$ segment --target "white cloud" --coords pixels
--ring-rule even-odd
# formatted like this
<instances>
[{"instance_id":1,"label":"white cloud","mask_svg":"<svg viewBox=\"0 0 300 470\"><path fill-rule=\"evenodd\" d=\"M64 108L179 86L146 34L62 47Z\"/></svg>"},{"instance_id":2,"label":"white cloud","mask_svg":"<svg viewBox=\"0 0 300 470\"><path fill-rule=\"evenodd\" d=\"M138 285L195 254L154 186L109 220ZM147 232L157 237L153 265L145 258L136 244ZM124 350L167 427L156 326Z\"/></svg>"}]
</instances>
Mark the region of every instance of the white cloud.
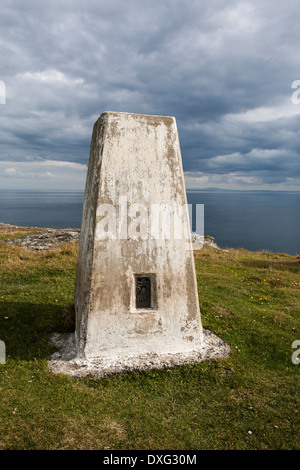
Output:
<instances>
[{"instance_id":1,"label":"white cloud","mask_svg":"<svg viewBox=\"0 0 300 470\"><path fill-rule=\"evenodd\" d=\"M6 175L10 177L16 175L17 173L17 172L16 168L5 168L4 171L4 175Z\"/></svg>"},{"instance_id":2,"label":"white cloud","mask_svg":"<svg viewBox=\"0 0 300 470\"><path fill-rule=\"evenodd\" d=\"M39 72L28 72L17 74L16 78L23 80L30 80L47 84L54 85L68 85L66 86L75 85L79 85L84 83L84 78L75 78L69 77L64 73L58 70L53 69L49 69Z\"/></svg>"},{"instance_id":3,"label":"white cloud","mask_svg":"<svg viewBox=\"0 0 300 470\"><path fill-rule=\"evenodd\" d=\"M292 117L300 116L300 106L294 105L291 101L291 97L288 101L280 105L269 107L264 106L253 109L250 109L242 113L231 113L224 116L224 120L240 122L247 123L252 123L269 122L274 121L278 119L286 119Z\"/></svg>"},{"instance_id":4,"label":"white cloud","mask_svg":"<svg viewBox=\"0 0 300 470\"><path fill-rule=\"evenodd\" d=\"M1 188L5 189L14 184L20 189L44 189L77 190L83 190L85 185L87 166L84 164L66 161L42 160L32 161L34 160L15 162L0 161L0 180Z\"/></svg>"},{"instance_id":5,"label":"white cloud","mask_svg":"<svg viewBox=\"0 0 300 470\"><path fill-rule=\"evenodd\" d=\"M280 181L273 182L273 185L266 185L265 179L263 175L247 175L237 172L230 172L223 174L211 173L208 175L197 172L189 172L185 174L185 184L187 189L196 189L203 190L212 188L216 188L230 190L263 190L267 189L280 191L283 190L298 191L300 186L300 178L298 177L291 178L289 177L280 182Z\"/></svg>"},{"instance_id":6,"label":"white cloud","mask_svg":"<svg viewBox=\"0 0 300 470\"><path fill-rule=\"evenodd\" d=\"M211 21L217 26L217 30L224 35L236 35L242 32L252 32L256 33L260 29L261 19L258 14L254 5L248 2L239 2L233 6L228 7L219 11L212 15Z\"/></svg>"}]
</instances>

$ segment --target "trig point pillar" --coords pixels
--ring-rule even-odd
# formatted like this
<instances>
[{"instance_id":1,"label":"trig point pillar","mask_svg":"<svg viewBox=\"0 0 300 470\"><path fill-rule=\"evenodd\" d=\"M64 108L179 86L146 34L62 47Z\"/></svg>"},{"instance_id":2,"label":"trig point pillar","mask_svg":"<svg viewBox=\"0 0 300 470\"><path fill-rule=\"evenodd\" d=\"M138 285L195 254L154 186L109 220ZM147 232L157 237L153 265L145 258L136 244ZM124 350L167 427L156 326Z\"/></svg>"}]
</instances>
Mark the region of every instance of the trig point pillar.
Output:
<instances>
[{"instance_id":1,"label":"trig point pillar","mask_svg":"<svg viewBox=\"0 0 300 470\"><path fill-rule=\"evenodd\" d=\"M75 338L78 358L102 361L106 366L119 364L119 369L146 368L166 358L174 358L173 364L177 363L176 358L187 356L202 348L203 339L193 255L190 238L190 229L178 134L175 119L171 117L107 112L102 114L94 125L86 185L78 259L75 294L76 326Z\"/></svg>"}]
</instances>

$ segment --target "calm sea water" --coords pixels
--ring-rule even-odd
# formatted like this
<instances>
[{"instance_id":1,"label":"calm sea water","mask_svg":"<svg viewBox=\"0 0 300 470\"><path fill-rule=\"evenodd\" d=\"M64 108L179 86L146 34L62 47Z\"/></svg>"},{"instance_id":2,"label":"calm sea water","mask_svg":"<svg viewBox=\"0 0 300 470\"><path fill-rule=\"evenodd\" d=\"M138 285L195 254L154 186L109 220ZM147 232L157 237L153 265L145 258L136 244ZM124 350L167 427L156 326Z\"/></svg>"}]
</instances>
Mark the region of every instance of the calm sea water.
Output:
<instances>
[{"instance_id":1,"label":"calm sea water","mask_svg":"<svg viewBox=\"0 0 300 470\"><path fill-rule=\"evenodd\" d=\"M253 251L265 249L274 252L283 252L294 254L300 254L300 192L276 192L260 191L244 192L230 191L226 192L202 191L188 191L187 196L189 204L204 204L205 228L205 234L214 236L219 246L237 248L242 247ZM0 222L9 223L15 225L60 228L79 228L81 224L82 207L84 196L83 192L48 192L26 191L8 191L0 190Z\"/></svg>"},{"instance_id":2,"label":"calm sea water","mask_svg":"<svg viewBox=\"0 0 300 470\"><path fill-rule=\"evenodd\" d=\"M187 193L189 203L204 204L205 234L214 236L220 247L244 248L252 251L267 250L274 252L283 252L291 254L300 254L300 192L246 191L210 192L195 191Z\"/></svg>"},{"instance_id":3,"label":"calm sea water","mask_svg":"<svg viewBox=\"0 0 300 470\"><path fill-rule=\"evenodd\" d=\"M79 228L81 225L81 218L84 194L83 192L64 192L18 191L0 190L0 222L23 226L45 227L52 228Z\"/></svg>"}]
</instances>

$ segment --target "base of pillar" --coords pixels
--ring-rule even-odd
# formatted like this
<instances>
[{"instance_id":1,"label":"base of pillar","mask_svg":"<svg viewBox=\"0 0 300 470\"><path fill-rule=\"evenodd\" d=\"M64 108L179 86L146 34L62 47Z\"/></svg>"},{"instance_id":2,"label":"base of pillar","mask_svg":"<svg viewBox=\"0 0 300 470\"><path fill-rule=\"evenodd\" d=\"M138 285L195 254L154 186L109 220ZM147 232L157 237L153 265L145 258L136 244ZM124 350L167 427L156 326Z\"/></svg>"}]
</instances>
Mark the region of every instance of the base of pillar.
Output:
<instances>
[{"instance_id":1,"label":"base of pillar","mask_svg":"<svg viewBox=\"0 0 300 470\"><path fill-rule=\"evenodd\" d=\"M153 369L162 369L189 364L201 362L207 360L226 357L230 352L230 346L221 339L208 330L203 330L203 343L200 348L186 352L161 354L152 353L129 357L123 356L110 358L80 359L76 357L75 334L63 334L55 333L51 335L49 339L50 343L58 348L58 351L53 354L48 362L50 369L55 373L60 373L75 377L80 377L91 376L100 378L108 375L133 371L143 371Z\"/></svg>"}]
</instances>

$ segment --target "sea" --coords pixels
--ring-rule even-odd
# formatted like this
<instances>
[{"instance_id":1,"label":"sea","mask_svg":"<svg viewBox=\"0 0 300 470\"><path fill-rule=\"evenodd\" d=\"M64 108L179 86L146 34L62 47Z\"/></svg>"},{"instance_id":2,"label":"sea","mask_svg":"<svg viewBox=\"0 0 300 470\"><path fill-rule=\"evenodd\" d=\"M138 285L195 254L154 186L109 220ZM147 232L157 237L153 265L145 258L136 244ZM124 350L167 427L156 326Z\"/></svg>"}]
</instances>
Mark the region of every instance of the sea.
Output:
<instances>
[{"instance_id":1,"label":"sea","mask_svg":"<svg viewBox=\"0 0 300 470\"><path fill-rule=\"evenodd\" d=\"M187 199L189 204L196 205L204 205L204 234L213 236L220 248L244 248L251 251L258 251L263 250L296 255L300 255L300 192L274 191L187 190ZM21 226L57 228L80 228L84 195L84 192L44 191L27 191L0 190L0 222Z\"/></svg>"}]
</instances>

